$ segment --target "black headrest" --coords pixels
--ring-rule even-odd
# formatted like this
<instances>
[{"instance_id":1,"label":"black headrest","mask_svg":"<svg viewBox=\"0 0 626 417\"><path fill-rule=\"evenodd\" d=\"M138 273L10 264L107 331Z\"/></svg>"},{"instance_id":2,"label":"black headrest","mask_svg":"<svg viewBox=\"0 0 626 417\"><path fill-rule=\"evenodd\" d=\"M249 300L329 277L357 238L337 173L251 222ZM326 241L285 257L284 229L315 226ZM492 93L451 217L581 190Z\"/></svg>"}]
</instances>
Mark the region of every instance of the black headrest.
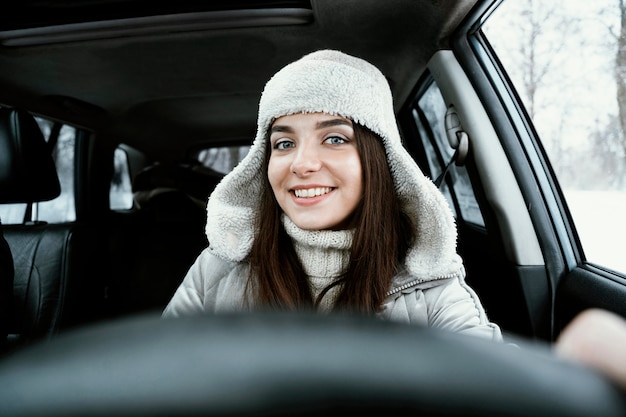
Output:
<instances>
[{"instance_id":1,"label":"black headrest","mask_svg":"<svg viewBox=\"0 0 626 417\"><path fill-rule=\"evenodd\" d=\"M60 185L55 165L50 150L36 121L32 115L24 111L10 108L0 108L0 203L21 203L47 201L56 198L60 193Z\"/></svg>"},{"instance_id":2,"label":"black headrest","mask_svg":"<svg viewBox=\"0 0 626 417\"><path fill-rule=\"evenodd\" d=\"M205 205L210 194L219 181L223 178L224 174L202 165L201 163L156 163L144 169L135 176L132 186L135 200L141 208L151 204L155 197L160 196L165 193L175 193L190 199L201 206Z\"/></svg>"}]
</instances>

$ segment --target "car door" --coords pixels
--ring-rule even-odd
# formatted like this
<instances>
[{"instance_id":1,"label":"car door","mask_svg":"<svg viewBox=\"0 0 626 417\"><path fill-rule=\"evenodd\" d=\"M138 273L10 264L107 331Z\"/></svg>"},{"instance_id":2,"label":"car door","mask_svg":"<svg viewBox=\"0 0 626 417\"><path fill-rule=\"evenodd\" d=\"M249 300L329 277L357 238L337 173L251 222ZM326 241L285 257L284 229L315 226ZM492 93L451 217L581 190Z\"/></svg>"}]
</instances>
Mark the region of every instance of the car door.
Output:
<instances>
[{"instance_id":1,"label":"car door","mask_svg":"<svg viewBox=\"0 0 626 417\"><path fill-rule=\"evenodd\" d=\"M477 289L492 319L512 333L553 341L565 324L584 308L601 307L626 316L626 246L622 242L626 229L626 148L624 76L626 61L620 54L622 40L619 35L625 11L609 1L592 4L564 1L544 2L481 1L456 34L451 51L441 51L433 58L413 97L400 113L404 132L420 138L421 145L409 146L433 179L446 172L441 187L449 198L459 225L459 249L466 262L469 283ZM453 160L458 132L468 136L468 153L460 165Z\"/></svg>"}]
</instances>

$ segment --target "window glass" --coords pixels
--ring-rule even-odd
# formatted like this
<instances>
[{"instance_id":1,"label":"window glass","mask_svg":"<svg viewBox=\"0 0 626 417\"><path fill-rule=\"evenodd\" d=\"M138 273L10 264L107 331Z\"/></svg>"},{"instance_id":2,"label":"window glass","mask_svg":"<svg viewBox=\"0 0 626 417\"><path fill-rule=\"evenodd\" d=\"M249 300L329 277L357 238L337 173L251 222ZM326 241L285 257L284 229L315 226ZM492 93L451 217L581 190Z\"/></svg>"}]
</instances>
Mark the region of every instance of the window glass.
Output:
<instances>
[{"instance_id":1,"label":"window glass","mask_svg":"<svg viewBox=\"0 0 626 417\"><path fill-rule=\"evenodd\" d=\"M76 220L75 210L74 187L74 176L76 137L76 128L65 125L60 128L59 136L53 154L61 187L61 195L55 199L46 202L42 202L37 205L38 215L38 220L44 220L50 223L60 223L72 221ZM42 120L39 123L46 138L49 138L52 123L48 121Z\"/></svg>"},{"instance_id":2,"label":"window glass","mask_svg":"<svg viewBox=\"0 0 626 417\"><path fill-rule=\"evenodd\" d=\"M58 138L52 154L55 162L61 187L61 195L55 199L45 202L33 203L31 220L53 223L73 222L76 218L74 192L74 165L76 138L76 128L65 125L60 129ZM27 207L27 204L2 204L0 208L0 218L3 224L18 224L23 223ZM43 134L49 142L54 122L38 117L36 119Z\"/></svg>"},{"instance_id":3,"label":"window glass","mask_svg":"<svg viewBox=\"0 0 626 417\"><path fill-rule=\"evenodd\" d=\"M0 204L0 222L3 224L20 224L23 222L26 209L26 204Z\"/></svg>"},{"instance_id":4,"label":"window glass","mask_svg":"<svg viewBox=\"0 0 626 417\"><path fill-rule=\"evenodd\" d=\"M131 178L127 153L122 148L118 147L114 153L114 172L111 182L109 195L110 203L110 208L113 210L127 210L133 208L133 199L131 182Z\"/></svg>"},{"instance_id":5,"label":"window glass","mask_svg":"<svg viewBox=\"0 0 626 417\"><path fill-rule=\"evenodd\" d=\"M231 171L247 154L251 146L240 146L236 147L217 147L200 150L197 154L197 159L205 166L225 174Z\"/></svg>"},{"instance_id":6,"label":"window glass","mask_svg":"<svg viewBox=\"0 0 626 417\"><path fill-rule=\"evenodd\" d=\"M563 190L587 260L620 271L626 271L623 238L626 234L626 118L626 37L622 35L626 29L626 8L616 0L601 0L589 2L563 0L545 1L507 1L503 2L482 28L507 71L540 137Z\"/></svg>"},{"instance_id":7,"label":"window glass","mask_svg":"<svg viewBox=\"0 0 626 417\"><path fill-rule=\"evenodd\" d=\"M430 171L434 181L442 174L451 160L455 151L450 145L445 130L444 124L447 108L437 84L433 80L430 85L418 99L413 110L413 116L427 154ZM446 176L440 187L452 208L458 207L455 211L459 211L463 220L477 225L484 226L484 221L480 212L466 168L452 163L447 171ZM453 204L452 190L447 187L452 184L454 196L457 204Z\"/></svg>"}]
</instances>

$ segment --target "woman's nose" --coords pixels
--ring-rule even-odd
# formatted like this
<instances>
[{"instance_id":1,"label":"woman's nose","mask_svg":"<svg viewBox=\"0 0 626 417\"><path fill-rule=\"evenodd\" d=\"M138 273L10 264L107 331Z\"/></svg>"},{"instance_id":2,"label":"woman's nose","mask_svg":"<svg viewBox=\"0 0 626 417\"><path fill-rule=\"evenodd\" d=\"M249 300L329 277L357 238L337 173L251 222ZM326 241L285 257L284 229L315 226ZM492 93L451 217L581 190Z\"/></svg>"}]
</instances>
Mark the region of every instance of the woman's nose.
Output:
<instances>
[{"instance_id":1,"label":"woman's nose","mask_svg":"<svg viewBox=\"0 0 626 417\"><path fill-rule=\"evenodd\" d=\"M305 145L298 147L294 154L294 158L291 165L291 171L298 176L306 176L306 175L320 170L322 163L319 153L314 147Z\"/></svg>"}]
</instances>

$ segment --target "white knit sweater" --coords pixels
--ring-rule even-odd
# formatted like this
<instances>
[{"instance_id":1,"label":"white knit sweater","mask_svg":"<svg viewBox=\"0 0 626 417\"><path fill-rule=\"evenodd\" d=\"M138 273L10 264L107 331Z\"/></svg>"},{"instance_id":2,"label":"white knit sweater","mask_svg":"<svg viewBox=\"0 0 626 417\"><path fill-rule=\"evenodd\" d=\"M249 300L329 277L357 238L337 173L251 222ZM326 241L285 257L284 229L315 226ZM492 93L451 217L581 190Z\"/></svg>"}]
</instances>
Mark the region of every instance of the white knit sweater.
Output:
<instances>
[{"instance_id":1,"label":"white knit sweater","mask_svg":"<svg viewBox=\"0 0 626 417\"><path fill-rule=\"evenodd\" d=\"M283 216L283 223L287 233L292 239L297 254L308 277L314 300L320 294L322 290L331 284L342 274L346 271L350 260L350 250L354 234L354 230L332 231L309 231L298 228L287 216ZM319 311L330 311L340 286L332 287L321 301L318 307Z\"/></svg>"}]
</instances>

